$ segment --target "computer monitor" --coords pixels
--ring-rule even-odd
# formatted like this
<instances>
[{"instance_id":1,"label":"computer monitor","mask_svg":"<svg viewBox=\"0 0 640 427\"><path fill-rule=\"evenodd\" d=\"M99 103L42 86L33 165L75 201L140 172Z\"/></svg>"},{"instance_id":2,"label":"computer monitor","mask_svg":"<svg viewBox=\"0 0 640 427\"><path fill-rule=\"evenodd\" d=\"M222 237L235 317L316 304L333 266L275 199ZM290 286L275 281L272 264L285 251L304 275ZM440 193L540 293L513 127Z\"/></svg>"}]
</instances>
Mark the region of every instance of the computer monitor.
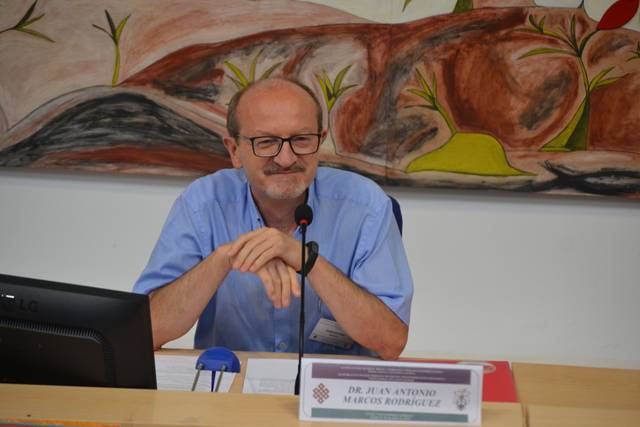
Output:
<instances>
[{"instance_id":1,"label":"computer monitor","mask_svg":"<svg viewBox=\"0 0 640 427\"><path fill-rule=\"evenodd\" d=\"M155 367L148 296L137 294L0 274L0 382L10 383L139 388L156 388Z\"/></svg>"}]
</instances>

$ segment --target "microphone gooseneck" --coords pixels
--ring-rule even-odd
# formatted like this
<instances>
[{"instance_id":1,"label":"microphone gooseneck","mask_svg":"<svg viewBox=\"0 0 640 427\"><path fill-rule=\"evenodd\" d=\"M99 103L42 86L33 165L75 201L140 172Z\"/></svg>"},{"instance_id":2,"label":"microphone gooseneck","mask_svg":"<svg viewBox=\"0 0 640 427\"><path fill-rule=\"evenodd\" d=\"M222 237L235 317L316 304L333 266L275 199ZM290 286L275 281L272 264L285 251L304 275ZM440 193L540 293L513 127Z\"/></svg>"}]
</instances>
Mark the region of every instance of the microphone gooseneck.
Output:
<instances>
[{"instance_id":1,"label":"microphone gooseneck","mask_svg":"<svg viewBox=\"0 0 640 427\"><path fill-rule=\"evenodd\" d=\"M306 260L306 234L307 226L310 225L313 219L313 214L312 210L307 204L303 203L296 208L294 216L295 221L301 228L302 239L301 246L301 284L300 309L299 332L299 352L298 367L294 390L294 395L299 395L300 389L301 362L304 352L305 311L304 307L305 295L305 279L307 272L305 268Z\"/></svg>"}]
</instances>

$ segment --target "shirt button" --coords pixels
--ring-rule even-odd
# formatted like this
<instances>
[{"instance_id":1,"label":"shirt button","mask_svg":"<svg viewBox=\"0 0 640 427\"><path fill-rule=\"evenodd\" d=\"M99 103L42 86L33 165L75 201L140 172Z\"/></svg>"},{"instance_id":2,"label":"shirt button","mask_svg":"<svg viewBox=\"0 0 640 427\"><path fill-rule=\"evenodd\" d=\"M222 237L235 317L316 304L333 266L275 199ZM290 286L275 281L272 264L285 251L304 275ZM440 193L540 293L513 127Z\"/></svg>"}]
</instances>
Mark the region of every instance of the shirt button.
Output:
<instances>
[{"instance_id":1,"label":"shirt button","mask_svg":"<svg viewBox=\"0 0 640 427\"><path fill-rule=\"evenodd\" d=\"M287 348L287 343L283 341L278 344L278 349L282 351L286 350Z\"/></svg>"}]
</instances>

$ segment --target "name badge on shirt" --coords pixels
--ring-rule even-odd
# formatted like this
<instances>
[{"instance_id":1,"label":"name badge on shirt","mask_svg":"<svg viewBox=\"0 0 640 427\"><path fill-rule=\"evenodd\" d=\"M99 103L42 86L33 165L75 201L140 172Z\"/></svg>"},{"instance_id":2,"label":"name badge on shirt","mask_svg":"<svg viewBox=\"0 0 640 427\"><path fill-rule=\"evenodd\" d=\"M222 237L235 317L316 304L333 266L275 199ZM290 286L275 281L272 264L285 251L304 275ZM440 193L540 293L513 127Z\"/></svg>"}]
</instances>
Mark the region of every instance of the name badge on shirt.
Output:
<instances>
[{"instance_id":1,"label":"name badge on shirt","mask_svg":"<svg viewBox=\"0 0 640 427\"><path fill-rule=\"evenodd\" d=\"M352 348L353 344L353 340L348 336L337 322L325 318L321 318L316 325L311 334L310 339L311 340L339 347L348 350Z\"/></svg>"}]
</instances>

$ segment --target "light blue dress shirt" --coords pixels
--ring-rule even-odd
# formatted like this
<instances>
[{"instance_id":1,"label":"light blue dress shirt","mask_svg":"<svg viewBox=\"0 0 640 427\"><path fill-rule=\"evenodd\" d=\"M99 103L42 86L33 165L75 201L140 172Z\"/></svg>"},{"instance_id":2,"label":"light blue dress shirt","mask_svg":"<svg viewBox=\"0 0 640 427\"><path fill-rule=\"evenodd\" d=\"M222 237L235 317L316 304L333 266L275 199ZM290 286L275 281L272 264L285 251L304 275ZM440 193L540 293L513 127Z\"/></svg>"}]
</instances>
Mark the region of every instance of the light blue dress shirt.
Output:
<instances>
[{"instance_id":1,"label":"light blue dress shirt","mask_svg":"<svg viewBox=\"0 0 640 427\"><path fill-rule=\"evenodd\" d=\"M309 189L307 202L315 214L307 232L307 241L318 241L320 254L357 284L376 296L394 312L405 324L409 324L413 285L404 249L389 198L373 181L353 173L321 166ZM243 169L226 169L194 181L175 201L145 270L134 286L134 292L148 293L175 280L202 261L220 245L235 240L239 235L266 226L254 201ZM276 310L267 296L263 285L256 275L231 270L200 316L196 330L194 348L223 346L232 350L298 352L299 298L294 297L289 307ZM305 353L360 354L372 355L371 351L357 344L348 350L308 339L320 318L335 319L308 282L305 293L306 328ZM300 241L301 235L298 227L293 236Z\"/></svg>"}]
</instances>

